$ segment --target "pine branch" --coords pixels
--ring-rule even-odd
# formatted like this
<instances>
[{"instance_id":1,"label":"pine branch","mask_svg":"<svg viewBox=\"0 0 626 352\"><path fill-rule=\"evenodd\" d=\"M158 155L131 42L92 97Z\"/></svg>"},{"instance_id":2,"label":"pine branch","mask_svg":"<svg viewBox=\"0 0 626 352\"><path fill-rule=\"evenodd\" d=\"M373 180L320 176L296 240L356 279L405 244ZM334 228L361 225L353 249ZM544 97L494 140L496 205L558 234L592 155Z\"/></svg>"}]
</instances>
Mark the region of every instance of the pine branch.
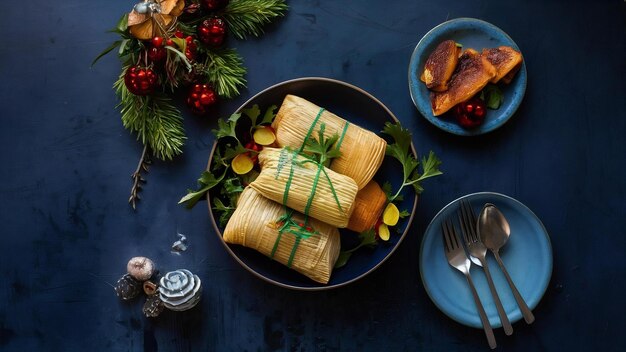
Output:
<instances>
[{"instance_id":1,"label":"pine branch","mask_svg":"<svg viewBox=\"0 0 626 352\"><path fill-rule=\"evenodd\" d=\"M230 98L240 95L239 89L246 86L246 81L244 77L246 73L246 69L243 65L243 60L234 49L227 48L212 51L206 50L206 59L201 72L206 76L208 81L214 86L218 95L226 98Z\"/></svg>"},{"instance_id":2,"label":"pine branch","mask_svg":"<svg viewBox=\"0 0 626 352\"><path fill-rule=\"evenodd\" d=\"M124 73L127 68L123 68L122 73L113 86L120 100L119 106L124 127L137 134L137 139L141 141L144 146L148 146L156 157L163 160L170 160L175 156L181 154L186 137L184 131L181 113L172 103L170 98L162 95L138 96L129 92L124 83Z\"/></svg>"},{"instance_id":3,"label":"pine branch","mask_svg":"<svg viewBox=\"0 0 626 352\"><path fill-rule=\"evenodd\" d=\"M142 185L146 183L145 179L142 175L142 171L148 173L149 169L149 165L152 163L147 153L148 146L145 145L138 165L135 171L131 176L133 180L133 184L131 188L131 194L128 201L134 211L136 208L136 202L141 199L139 193L142 189Z\"/></svg>"},{"instance_id":4,"label":"pine branch","mask_svg":"<svg viewBox=\"0 0 626 352\"><path fill-rule=\"evenodd\" d=\"M288 7L284 0L231 0L224 11L223 16L228 25L229 30L233 35L239 39L245 39L247 35L252 35L258 37L264 33L263 26L271 22L277 17L283 17Z\"/></svg>"}]
</instances>

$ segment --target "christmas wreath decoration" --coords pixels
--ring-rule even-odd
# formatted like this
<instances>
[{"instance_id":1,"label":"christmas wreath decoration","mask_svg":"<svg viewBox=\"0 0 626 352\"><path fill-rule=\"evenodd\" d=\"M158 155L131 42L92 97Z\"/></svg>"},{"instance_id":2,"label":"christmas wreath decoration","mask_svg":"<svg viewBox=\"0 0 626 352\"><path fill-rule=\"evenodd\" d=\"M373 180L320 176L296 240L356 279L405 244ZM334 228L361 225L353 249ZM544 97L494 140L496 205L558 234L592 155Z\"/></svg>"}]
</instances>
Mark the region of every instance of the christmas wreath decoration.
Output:
<instances>
[{"instance_id":1,"label":"christmas wreath decoration","mask_svg":"<svg viewBox=\"0 0 626 352\"><path fill-rule=\"evenodd\" d=\"M181 153L186 139L182 113L173 102L172 95L181 89L187 89L186 104L192 113L205 116L219 100L237 97L246 84L244 62L236 50L225 45L228 32L240 40L263 34L263 27L287 12L287 6L284 0L145 0L135 5L130 13L124 14L113 31L121 37L95 58L93 63L116 48L122 64L122 71L113 87L119 99L118 107L124 127L134 134L144 147L138 166L132 176L133 182L129 202L134 210L140 197L138 193L145 182L141 172L147 172L151 155L162 160L170 160Z\"/></svg>"}]
</instances>

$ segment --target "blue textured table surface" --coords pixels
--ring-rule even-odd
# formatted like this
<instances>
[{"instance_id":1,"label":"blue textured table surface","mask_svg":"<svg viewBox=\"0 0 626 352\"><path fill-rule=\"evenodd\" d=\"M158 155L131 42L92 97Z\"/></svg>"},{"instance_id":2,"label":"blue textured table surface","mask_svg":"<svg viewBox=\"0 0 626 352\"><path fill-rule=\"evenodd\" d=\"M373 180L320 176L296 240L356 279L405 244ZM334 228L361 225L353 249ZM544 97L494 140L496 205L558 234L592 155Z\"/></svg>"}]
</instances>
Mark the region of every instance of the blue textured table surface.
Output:
<instances>
[{"instance_id":1,"label":"blue textured table surface","mask_svg":"<svg viewBox=\"0 0 626 352\"><path fill-rule=\"evenodd\" d=\"M319 351L486 350L483 332L451 321L430 302L419 277L418 250L426 226L440 208L461 195L478 191L496 191L521 200L541 218L551 236L555 266L547 292L535 311L535 324L516 323L511 338L496 330L499 348L510 351L617 350L625 349L626 204L626 112L626 4L622 1L393 1L291 1L289 15L270 27L261 39L228 42L240 51L248 68L248 87L239 98L222 103L217 116L227 115L254 93L276 82L303 76L326 76L350 82L378 96L411 130L418 151L433 150L442 158L445 175L427 183L410 234L393 256L371 275L346 287L326 292L298 292L275 287L254 277L229 257L213 232L204 202L189 212L176 203L207 163L215 117L200 119L185 112L185 125L189 139L182 156L169 163L155 162L136 213L126 204L131 178L142 148L122 126L111 86L121 68L115 55L107 56L90 70L90 61L115 38L106 32L134 3L126 1L29 1L3 5L0 63L2 114L0 133L0 216L2 247L0 258L0 351L245 351ZM411 101L407 86L407 67L413 48L428 30L449 18L473 17L485 20L506 31L523 51L528 71L528 88L520 109L505 127L478 138L463 138L440 131L418 114ZM127 259L139 254L154 258L161 268L187 268L200 275L205 287L199 308L180 314L166 313L154 321L143 317L140 302L122 303L110 287L125 270ZM169 252L178 231L187 235L191 248L178 257Z\"/></svg>"}]
</instances>

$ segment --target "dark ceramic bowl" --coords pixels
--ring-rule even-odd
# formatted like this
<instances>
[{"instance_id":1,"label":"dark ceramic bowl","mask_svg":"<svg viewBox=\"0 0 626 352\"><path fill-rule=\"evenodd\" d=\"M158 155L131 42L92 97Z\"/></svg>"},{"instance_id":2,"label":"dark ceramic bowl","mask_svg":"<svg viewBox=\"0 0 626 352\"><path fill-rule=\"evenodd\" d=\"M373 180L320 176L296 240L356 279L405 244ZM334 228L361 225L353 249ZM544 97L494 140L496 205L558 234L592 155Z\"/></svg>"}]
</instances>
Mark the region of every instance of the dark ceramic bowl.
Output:
<instances>
[{"instance_id":1,"label":"dark ceramic bowl","mask_svg":"<svg viewBox=\"0 0 626 352\"><path fill-rule=\"evenodd\" d=\"M417 203L417 197L410 188L403 189L404 201L399 204L399 208L408 210L411 215L400 221L396 227L397 233L392 233L390 240L386 242L381 242L375 249L363 248L355 252L345 266L334 270L328 284L320 284L293 270L249 248L225 243L222 238L223 228L219 227L212 209L211 196L209 192L209 214L217 234L231 256L245 268L257 277L282 287L301 290L322 290L343 286L362 278L382 264L395 250L407 234L409 225L412 221ZM382 130L385 122L394 122L398 121L391 111L372 95L357 87L341 81L325 78L310 77L291 80L276 84L258 93L242 105L237 111L258 104L262 110L272 105L280 106L286 94L293 94L306 99L362 127L378 133ZM387 157L375 178L381 185L386 181L391 182L396 191L402 181L402 166L394 159ZM358 244L357 234L342 228L341 233L342 249L349 249ZM216 147L214 143L209 162L209 166ZM411 145L414 154L416 149Z\"/></svg>"}]
</instances>

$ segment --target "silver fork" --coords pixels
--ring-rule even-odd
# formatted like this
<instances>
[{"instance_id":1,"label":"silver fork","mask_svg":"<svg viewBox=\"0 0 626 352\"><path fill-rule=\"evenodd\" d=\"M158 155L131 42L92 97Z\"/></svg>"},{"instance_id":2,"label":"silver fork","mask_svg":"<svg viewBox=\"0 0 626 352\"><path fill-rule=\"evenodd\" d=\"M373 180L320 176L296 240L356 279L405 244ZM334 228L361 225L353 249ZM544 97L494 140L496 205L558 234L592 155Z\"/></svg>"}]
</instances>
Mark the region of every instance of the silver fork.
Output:
<instances>
[{"instance_id":1,"label":"silver fork","mask_svg":"<svg viewBox=\"0 0 626 352\"><path fill-rule=\"evenodd\" d=\"M486 258L487 249L479 239L476 229L476 225L477 221L476 216L469 202L462 200L460 203L460 211L458 212L459 222L461 226L461 230L466 246L470 255L476 258L479 262L485 273L492 297L493 297L504 331L506 335L512 335L513 329L506 313L503 307L496 289L491 276Z\"/></svg>"},{"instance_id":2,"label":"silver fork","mask_svg":"<svg viewBox=\"0 0 626 352\"><path fill-rule=\"evenodd\" d=\"M442 223L442 229L444 241L444 248L447 259L450 265L464 274L470 287L476 306L478 310L480 319L488 341L488 343L491 349L495 349L497 346L494 334L477 292L470 274L470 270L471 263L465 252L462 244L457 234L456 228L450 220L444 220Z\"/></svg>"}]
</instances>

